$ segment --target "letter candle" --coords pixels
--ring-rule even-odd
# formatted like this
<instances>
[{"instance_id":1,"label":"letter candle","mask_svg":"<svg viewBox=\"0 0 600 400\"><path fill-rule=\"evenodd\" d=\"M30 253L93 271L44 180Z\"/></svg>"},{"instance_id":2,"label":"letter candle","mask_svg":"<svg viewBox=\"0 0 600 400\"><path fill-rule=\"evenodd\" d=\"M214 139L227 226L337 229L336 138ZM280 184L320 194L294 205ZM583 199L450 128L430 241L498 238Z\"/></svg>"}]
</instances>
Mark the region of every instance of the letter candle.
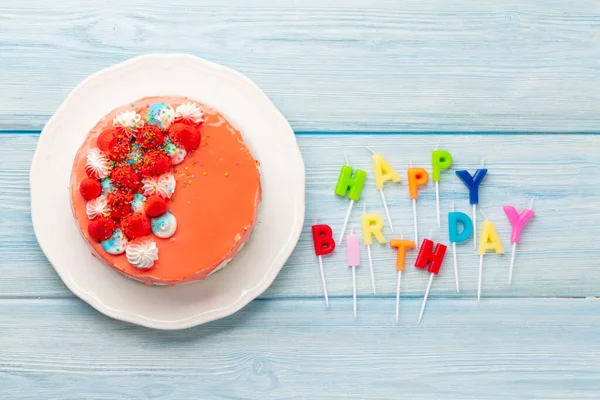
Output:
<instances>
[{"instance_id":1,"label":"letter candle","mask_svg":"<svg viewBox=\"0 0 600 400\"><path fill-rule=\"evenodd\" d=\"M531 199L530 208L524 210L520 213L512 206L504 206L503 209L511 224L512 230L510 240L512 244L512 252L510 264L508 284L511 284L515 254L517 243L520 243L520 238L522 230L527 223L534 217L535 213L533 210L534 199Z\"/></svg>"},{"instance_id":2,"label":"letter candle","mask_svg":"<svg viewBox=\"0 0 600 400\"><path fill-rule=\"evenodd\" d=\"M357 315L357 301L356 278L356 270L360 265L360 260L359 239L358 235L354 234L351 228L351 234L346 236L346 257L348 266L352 269L353 291L353 305L354 319Z\"/></svg>"},{"instance_id":3,"label":"letter candle","mask_svg":"<svg viewBox=\"0 0 600 400\"><path fill-rule=\"evenodd\" d=\"M408 176L409 186L409 195L412 200L413 208L413 220L415 237L414 241L416 245L418 242L418 230L417 219L416 200L418 197L418 188L424 185L428 182L428 174L426 170L422 168L412 168L412 162L409 162Z\"/></svg>"},{"instance_id":4,"label":"letter candle","mask_svg":"<svg viewBox=\"0 0 600 400\"><path fill-rule=\"evenodd\" d=\"M395 320L398 324L399 316L399 309L400 291L402 271L404 270L405 264L406 253L406 249L414 249L415 245L414 241L404 240L402 233L401 235L401 239L394 239L390 240L390 246L396 248L397 248L397 258L396 262L397 278L396 308Z\"/></svg>"},{"instance_id":5,"label":"letter candle","mask_svg":"<svg viewBox=\"0 0 600 400\"><path fill-rule=\"evenodd\" d=\"M396 171L383 156L381 153L375 151L369 147L366 148L373 153L372 157L375 179L376 186L380 193L386 215L391 232L393 233L393 227L388 207L383 190L385 182L390 181L394 183L398 183L402 180Z\"/></svg>"},{"instance_id":6,"label":"letter candle","mask_svg":"<svg viewBox=\"0 0 600 400\"><path fill-rule=\"evenodd\" d=\"M371 251L372 237L374 236L379 243L384 243L387 241L381 232L383 226L383 218L378 214L371 213L366 215L366 205L363 209L363 214L361 218L361 223L362 227L364 244L366 245L372 286L373 294L376 294L376 289L374 277L373 265Z\"/></svg>"},{"instance_id":7,"label":"letter candle","mask_svg":"<svg viewBox=\"0 0 600 400\"><path fill-rule=\"evenodd\" d=\"M428 238L424 239L415 262L415 268L424 269L428 266L428 270L431 274L426 290L423 301L418 320L418 325L421 322L434 276L438 274L443 262L444 257L447 249L446 245L439 243L433 248L434 242Z\"/></svg>"},{"instance_id":8,"label":"letter candle","mask_svg":"<svg viewBox=\"0 0 600 400\"><path fill-rule=\"evenodd\" d=\"M439 182L441 178L441 170L450 168L452 161L452 155L448 151L444 150L438 150L436 146L436 149L432 153L432 170L433 180L435 183L436 203L437 219L437 223L438 229L440 226L440 211L439 188Z\"/></svg>"},{"instance_id":9,"label":"letter candle","mask_svg":"<svg viewBox=\"0 0 600 400\"><path fill-rule=\"evenodd\" d=\"M474 230L473 238L474 244L474 249L477 249L477 229L476 231L477 221L476 215L478 200L478 190L479 186L486 175L488 170L483 168L484 164L484 160L482 160L481 165L482 169L477 169L474 175L472 177L467 170L462 170L456 171L456 174L467 187L469 191L469 200L472 207L473 226Z\"/></svg>"},{"instance_id":10,"label":"letter candle","mask_svg":"<svg viewBox=\"0 0 600 400\"><path fill-rule=\"evenodd\" d=\"M455 212L455 205L453 200L452 205L452 212L448 213L448 219L449 239L452 245L454 268L456 290L459 294L459 284L458 273L457 258L456 243L465 241L470 237L473 232L473 224L469 216L461 212ZM462 232L459 232L459 223L463 226Z\"/></svg>"},{"instance_id":11,"label":"letter candle","mask_svg":"<svg viewBox=\"0 0 600 400\"><path fill-rule=\"evenodd\" d=\"M329 307L328 295L323 265L322 256L324 255L331 254L335 249L335 243L330 226L323 224L318 225L315 216L315 222L312 227L312 231L315 253L318 257L321 277L326 307Z\"/></svg>"},{"instance_id":12,"label":"letter candle","mask_svg":"<svg viewBox=\"0 0 600 400\"><path fill-rule=\"evenodd\" d=\"M480 302L481 294L483 264L483 257L488 250L494 250L498 254L504 254L504 250L501 242L494 225L483 213L485 219L482 225L479 247L478 253L480 256L479 275L478 284L478 291L477 298Z\"/></svg>"},{"instance_id":13,"label":"letter candle","mask_svg":"<svg viewBox=\"0 0 600 400\"><path fill-rule=\"evenodd\" d=\"M345 154L346 165L342 165L337 183L334 190L334 193L339 196L344 197L347 195L350 201L338 242L340 246L343 241L344 234L350 217L354 202L359 200L367 175L365 171L360 169L353 170L349 164L347 154Z\"/></svg>"}]
</instances>

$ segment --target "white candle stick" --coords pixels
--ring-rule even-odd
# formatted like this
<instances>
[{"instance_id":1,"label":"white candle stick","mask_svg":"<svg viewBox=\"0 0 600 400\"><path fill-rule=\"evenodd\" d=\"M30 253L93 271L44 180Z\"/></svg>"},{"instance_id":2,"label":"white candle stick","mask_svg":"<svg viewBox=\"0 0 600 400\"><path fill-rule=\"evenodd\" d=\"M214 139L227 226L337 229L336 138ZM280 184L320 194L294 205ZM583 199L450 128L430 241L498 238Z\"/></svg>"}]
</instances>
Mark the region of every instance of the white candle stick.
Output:
<instances>
[{"instance_id":1,"label":"white candle stick","mask_svg":"<svg viewBox=\"0 0 600 400\"><path fill-rule=\"evenodd\" d=\"M392 233L394 232L394 230L387 203L384 193L383 189L380 189L379 191L380 193L384 208L384 209L389 226Z\"/></svg>"},{"instance_id":2,"label":"white candle stick","mask_svg":"<svg viewBox=\"0 0 600 400\"><path fill-rule=\"evenodd\" d=\"M516 243L513 243L512 246L512 251L510 265L509 273L508 284L511 284L512 278L514 261L515 257L516 247Z\"/></svg>"},{"instance_id":3,"label":"white candle stick","mask_svg":"<svg viewBox=\"0 0 600 400\"><path fill-rule=\"evenodd\" d=\"M459 285L458 272L457 255L456 246L456 242L452 242L453 259L454 267L455 282L456 288L456 292L459 293ZM453 200L452 205L452 212L456 211L455 210L455 204Z\"/></svg>"},{"instance_id":4,"label":"white candle stick","mask_svg":"<svg viewBox=\"0 0 600 400\"><path fill-rule=\"evenodd\" d=\"M441 227L440 214L440 210L439 191L439 182L437 181L435 181L435 186L436 202L437 220L437 224L438 228Z\"/></svg>"},{"instance_id":5,"label":"white candle stick","mask_svg":"<svg viewBox=\"0 0 600 400\"><path fill-rule=\"evenodd\" d=\"M339 245L341 245L343 241L344 235L351 213L354 204L354 200L350 200L350 203L345 217L340 236L338 241ZM344 152L345 160L347 166L349 166L349 162L348 157L346 152Z\"/></svg>"},{"instance_id":6,"label":"white candle stick","mask_svg":"<svg viewBox=\"0 0 600 400\"><path fill-rule=\"evenodd\" d=\"M372 285L373 294L376 294L376 289L374 276L374 272L372 258L371 249L371 245L367 245L367 252L369 265L371 281ZM366 214L366 205L364 205L363 210L363 215Z\"/></svg>"},{"instance_id":7,"label":"white candle stick","mask_svg":"<svg viewBox=\"0 0 600 400\"><path fill-rule=\"evenodd\" d=\"M435 274L431 273L429 281L427 287L424 297L423 301L418 320L418 325L421 322L424 312L428 297L432 283L434 275Z\"/></svg>"},{"instance_id":8,"label":"white candle stick","mask_svg":"<svg viewBox=\"0 0 600 400\"><path fill-rule=\"evenodd\" d=\"M320 271L323 289L326 307L329 307L328 295L326 282L324 272L322 257L320 254L318 257L319 261Z\"/></svg>"},{"instance_id":9,"label":"white candle stick","mask_svg":"<svg viewBox=\"0 0 600 400\"><path fill-rule=\"evenodd\" d=\"M479 303L481 296L482 279L483 263L483 255L480 255L479 271L478 286L477 299Z\"/></svg>"},{"instance_id":10,"label":"white candle stick","mask_svg":"<svg viewBox=\"0 0 600 400\"><path fill-rule=\"evenodd\" d=\"M473 204L472 206L473 210L472 209L473 219L473 236L474 250L477 250L477 204ZM485 161L486 160L482 159L481 164L481 168L485 167L484 166Z\"/></svg>"},{"instance_id":11,"label":"white candle stick","mask_svg":"<svg viewBox=\"0 0 600 400\"><path fill-rule=\"evenodd\" d=\"M396 299L395 320L397 324L399 320L399 312L400 294L401 282L402 270L398 270L397 273L397 290ZM404 240L402 232L400 235L402 240L403 238Z\"/></svg>"},{"instance_id":12,"label":"white candle stick","mask_svg":"<svg viewBox=\"0 0 600 400\"><path fill-rule=\"evenodd\" d=\"M357 298L356 279L356 267L351 267L352 271L353 287L353 313L355 320L357 316Z\"/></svg>"},{"instance_id":13,"label":"white candle stick","mask_svg":"<svg viewBox=\"0 0 600 400\"><path fill-rule=\"evenodd\" d=\"M416 199L412 199L413 211L413 223L414 227L415 243L415 247L417 250L419 245L418 236L418 231L417 216L416 203Z\"/></svg>"},{"instance_id":14,"label":"white candle stick","mask_svg":"<svg viewBox=\"0 0 600 400\"><path fill-rule=\"evenodd\" d=\"M396 300L395 319L396 323L398 323L399 319L399 309L400 297L400 293L401 281L402 271L398 271L397 274L397 289Z\"/></svg>"},{"instance_id":15,"label":"white candle stick","mask_svg":"<svg viewBox=\"0 0 600 400\"><path fill-rule=\"evenodd\" d=\"M509 273L508 283L511 284L513 271L514 262L516 249L516 242L514 242L512 246L512 252L510 264ZM530 204L530 210L533 210L534 200L534 198L532 198Z\"/></svg>"},{"instance_id":16,"label":"white candle stick","mask_svg":"<svg viewBox=\"0 0 600 400\"><path fill-rule=\"evenodd\" d=\"M338 242L341 245L343 241L344 235L351 213L354 204L354 200L350 200L349 206L347 211Z\"/></svg>"},{"instance_id":17,"label":"white candle stick","mask_svg":"<svg viewBox=\"0 0 600 400\"><path fill-rule=\"evenodd\" d=\"M477 205L473 203L472 207L473 227L473 236L474 250L477 250Z\"/></svg>"}]
</instances>

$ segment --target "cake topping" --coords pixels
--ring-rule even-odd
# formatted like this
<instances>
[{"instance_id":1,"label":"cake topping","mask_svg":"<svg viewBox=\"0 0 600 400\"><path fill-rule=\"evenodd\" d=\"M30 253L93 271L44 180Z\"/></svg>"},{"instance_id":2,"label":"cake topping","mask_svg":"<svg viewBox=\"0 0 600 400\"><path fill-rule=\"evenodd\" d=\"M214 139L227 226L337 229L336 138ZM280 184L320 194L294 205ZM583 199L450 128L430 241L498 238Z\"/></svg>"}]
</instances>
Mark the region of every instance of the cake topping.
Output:
<instances>
[{"instance_id":1,"label":"cake topping","mask_svg":"<svg viewBox=\"0 0 600 400\"><path fill-rule=\"evenodd\" d=\"M152 233L160 238L168 238L174 235L177 228L177 222L175 217L171 213L167 213L162 216L157 218L152 218L151 223Z\"/></svg>"},{"instance_id":2,"label":"cake topping","mask_svg":"<svg viewBox=\"0 0 600 400\"><path fill-rule=\"evenodd\" d=\"M105 195L114 190L114 187L111 182L110 177L104 177L100 182L102 189L102 194Z\"/></svg>"},{"instance_id":3,"label":"cake topping","mask_svg":"<svg viewBox=\"0 0 600 400\"><path fill-rule=\"evenodd\" d=\"M121 230L121 229L117 228L114 232L111 237L101 242L102 247L106 252L110 254L117 255L124 253L126 248L127 243L127 239Z\"/></svg>"},{"instance_id":4,"label":"cake topping","mask_svg":"<svg viewBox=\"0 0 600 400\"><path fill-rule=\"evenodd\" d=\"M120 161L125 160L128 156L131 150L131 141L126 135L122 133L118 133L110 142L109 146L108 155L109 158L114 161Z\"/></svg>"},{"instance_id":5,"label":"cake topping","mask_svg":"<svg viewBox=\"0 0 600 400\"><path fill-rule=\"evenodd\" d=\"M171 141L179 146L183 147L186 151L190 152L198 148L200 144L201 140L201 136L200 131L198 126L194 125L190 125L183 123L174 123L169 129L169 137Z\"/></svg>"},{"instance_id":6,"label":"cake topping","mask_svg":"<svg viewBox=\"0 0 600 400\"><path fill-rule=\"evenodd\" d=\"M135 143L132 143L130 151L126 159L126 162L134 168L138 168L142 161L143 157L143 150L139 144Z\"/></svg>"},{"instance_id":7,"label":"cake topping","mask_svg":"<svg viewBox=\"0 0 600 400\"><path fill-rule=\"evenodd\" d=\"M116 187L126 192L134 192L138 189L139 185L139 179L132 167L128 164L125 164L114 168L111 172L110 176L112 184Z\"/></svg>"},{"instance_id":8,"label":"cake topping","mask_svg":"<svg viewBox=\"0 0 600 400\"><path fill-rule=\"evenodd\" d=\"M105 217L101 217L90 221L88 228L88 232L91 238L99 242L103 241L111 237L116 228L115 221L110 218Z\"/></svg>"},{"instance_id":9,"label":"cake topping","mask_svg":"<svg viewBox=\"0 0 600 400\"><path fill-rule=\"evenodd\" d=\"M187 123L193 123L195 124L203 122L203 114L201 110L193 103L186 103L181 105L176 109L175 114L175 119Z\"/></svg>"},{"instance_id":10,"label":"cake topping","mask_svg":"<svg viewBox=\"0 0 600 400\"><path fill-rule=\"evenodd\" d=\"M162 149L171 159L172 164L175 165L179 164L184 161L185 157L187 154L186 150L180 147L178 147L172 143L168 136L164 138L166 139Z\"/></svg>"},{"instance_id":11,"label":"cake topping","mask_svg":"<svg viewBox=\"0 0 600 400\"><path fill-rule=\"evenodd\" d=\"M143 158L141 169L142 174L146 176L158 176L168 172L172 165L171 159L163 152L158 150L154 150L156 151L151 151L145 154Z\"/></svg>"},{"instance_id":12,"label":"cake topping","mask_svg":"<svg viewBox=\"0 0 600 400\"><path fill-rule=\"evenodd\" d=\"M120 191L115 191L107 194L107 201L110 214L111 217L117 220L130 214L131 210L130 204L133 200L133 196L131 193L127 193Z\"/></svg>"},{"instance_id":13,"label":"cake topping","mask_svg":"<svg viewBox=\"0 0 600 400\"><path fill-rule=\"evenodd\" d=\"M138 268L143 269L151 268L156 260L158 260L158 249L155 242L150 238L143 238L129 243L126 248L126 256L129 263Z\"/></svg>"},{"instance_id":14,"label":"cake topping","mask_svg":"<svg viewBox=\"0 0 600 400\"><path fill-rule=\"evenodd\" d=\"M85 178L80 184L80 192L83 197L87 200L91 200L96 198L102 194L102 188L100 183L97 179L89 178Z\"/></svg>"},{"instance_id":15,"label":"cake topping","mask_svg":"<svg viewBox=\"0 0 600 400\"><path fill-rule=\"evenodd\" d=\"M86 203L86 213L87 217L91 220L101 217L105 217L109 215L110 211L108 205L106 196L100 196L91 200Z\"/></svg>"},{"instance_id":16,"label":"cake topping","mask_svg":"<svg viewBox=\"0 0 600 400\"><path fill-rule=\"evenodd\" d=\"M151 125L154 125L161 129L168 129L172 123L175 117L175 112L171 106L164 102L160 102L151 105L147 111L146 122Z\"/></svg>"},{"instance_id":17,"label":"cake topping","mask_svg":"<svg viewBox=\"0 0 600 400\"><path fill-rule=\"evenodd\" d=\"M142 180L144 194L147 196L158 195L164 198L170 198L173 194L175 189L176 183L175 178L172 173L162 174L160 177L149 177Z\"/></svg>"},{"instance_id":18,"label":"cake topping","mask_svg":"<svg viewBox=\"0 0 600 400\"><path fill-rule=\"evenodd\" d=\"M141 213L135 213L121 219L120 225L123 232L129 239L133 239L149 235L151 232L151 225L150 220L145 214Z\"/></svg>"},{"instance_id":19,"label":"cake topping","mask_svg":"<svg viewBox=\"0 0 600 400\"><path fill-rule=\"evenodd\" d=\"M161 197L157 195L151 195L147 200L144 208L146 213L150 217L158 217L166 213L167 209L167 205L165 200Z\"/></svg>"},{"instance_id":20,"label":"cake topping","mask_svg":"<svg viewBox=\"0 0 600 400\"><path fill-rule=\"evenodd\" d=\"M121 127L129 129L136 129L141 127L144 125L144 121L142 120L141 115L131 109L130 111L124 111L117 115L113 120L113 126L117 127Z\"/></svg>"},{"instance_id":21,"label":"cake topping","mask_svg":"<svg viewBox=\"0 0 600 400\"><path fill-rule=\"evenodd\" d=\"M102 152L99 148L94 148L88 153L87 158L85 169L88 176L92 178L102 179L108 175L110 168L110 162Z\"/></svg>"},{"instance_id":22,"label":"cake topping","mask_svg":"<svg viewBox=\"0 0 600 400\"><path fill-rule=\"evenodd\" d=\"M110 143L114 138L117 134L117 133L116 129L112 128L110 128L105 130L98 136L97 140L97 144L98 148L104 152L108 152L109 150Z\"/></svg>"},{"instance_id":23,"label":"cake topping","mask_svg":"<svg viewBox=\"0 0 600 400\"><path fill-rule=\"evenodd\" d=\"M137 142L142 148L147 149L152 149L161 146L164 142L164 136L160 129L153 125L148 125L143 127L137 135Z\"/></svg>"},{"instance_id":24,"label":"cake topping","mask_svg":"<svg viewBox=\"0 0 600 400\"><path fill-rule=\"evenodd\" d=\"M136 194L135 194L132 202L131 205L132 212L143 212L144 210L144 205L146 201L146 197L142 194L138 193Z\"/></svg>"}]
</instances>

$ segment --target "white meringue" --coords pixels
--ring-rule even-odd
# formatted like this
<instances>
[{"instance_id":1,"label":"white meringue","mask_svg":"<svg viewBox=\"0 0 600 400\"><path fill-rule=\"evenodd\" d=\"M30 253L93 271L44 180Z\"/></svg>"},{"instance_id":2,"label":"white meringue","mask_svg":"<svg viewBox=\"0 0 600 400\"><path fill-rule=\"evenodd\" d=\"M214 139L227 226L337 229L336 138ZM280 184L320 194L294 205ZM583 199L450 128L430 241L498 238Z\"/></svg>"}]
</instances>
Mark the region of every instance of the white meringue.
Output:
<instances>
[{"instance_id":1,"label":"white meringue","mask_svg":"<svg viewBox=\"0 0 600 400\"><path fill-rule=\"evenodd\" d=\"M130 129L136 129L141 127L145 124L140 114L133 110L129 111L124 111L117 115L113 120L113 127L122 127Z\"/></svg>"},{"instance_id":2,"label":"white meringue","mask_svg":"<svg viewBox=\"0 0 600 400\"><path fill-rule=\"evenodd\" d=\"M153 234L160 238L166 239L174 235L177 228L177 220L171 213L167 213L159 217L151 219L151 226Z\"/></svg>"},{"instance_id":3,"label":"white meringue","mask_svg":"<svg viewBox=\"0 0 600 400\"><path fill-rule=\"evenodd\" d=\"M86 203L86 214L89 219L92 220L96 218L104 216L108 214L110 210L107 204L107 200L106 196L103 195L91 200Z\"/></svg>"},{"instance_id":4,"label":"white meringue","mask_svg":"<svg viewBox=\"0 0 600 400\"><path fill-rule=\"evenodd\" d=\"M203 121L203 112L198 108L196 104L189 102L191 103L186 103L181 105L176 109L175 114L175 119L181 119L189 121L196 123Z\"/></svg>"},{"instance_id":5,"label":"white meringue","mask_svg":"<svg viewBox=\"0 0 600 400\"><path fill-rule=\"evenodd\" d=\"M176 182L174 175L171 173L166 173L158 177L147 177L142 180L144 193L147 196L155 195L159 195L164 198L171 198L175 190Z\"/></svg>"},{"instance_id":6,"label":"white meringue","mask_svg":"<svg viewBox=\"0 0 600 400\"><path fill-rule=\"evenodd\" d=\"M151 268L156 260L158 260L158 249L154 240L148 238L137 240L129 243L126 247L126 257L129 263L135 267L141 269L146 269Z\"/></svg>"},{"instance_id":7,"label":"white meringue","mask_svg":"<svg viewBox=\"0 0 600 400\"><path fill-rule=\"evenodd\" d=\"M88 153L85 168L86 173L93 178L102 179L108 176L111 166L110 161L102 152L99 148L94 148Z\"/></svg>"}]
</instances>

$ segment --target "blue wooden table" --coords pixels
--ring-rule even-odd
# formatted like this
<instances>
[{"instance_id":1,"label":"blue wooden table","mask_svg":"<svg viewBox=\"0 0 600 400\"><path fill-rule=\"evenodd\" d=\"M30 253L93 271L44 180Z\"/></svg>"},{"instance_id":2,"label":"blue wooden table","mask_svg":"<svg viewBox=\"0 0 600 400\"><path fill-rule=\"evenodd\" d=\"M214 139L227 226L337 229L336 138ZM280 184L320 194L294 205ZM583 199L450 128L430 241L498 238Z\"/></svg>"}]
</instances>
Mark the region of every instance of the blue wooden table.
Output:
<instances>
[{"instance_id":1,"label":"blue wooden table","mask_svg":"<svg viewBox=\"0 0 600 400\"><path fill-rule=\"evenodd\" d=\"M169 5L143 0L78 1L3 0L0 5L0 348L0 399L314 399L318 398L409 399L579 399L600 397L600 217L597 212L600 180L600 8L597 0L582 0L572 4L557 0L356 1L178 0ZM155 331L108 319L68 292L39 249L32 230L29 207L28 170L40 129L74 86L91 73L140 53L168 51L191 53L237 69L260 85L294 126L307 168L306 227L298 246L272 287L238 314L203 326L176 332ZM481 303L475 300L479 259L469 243L459 248L461 293L456 295L450 262L436 278L422 325L415 324L428 276L411 267L404 276L399 323L394 323L395 293L394 252L385 246L373 246L378 295L371 295L367 268L358 269L359 317L352 319L351 276L341 251L326 260L326 273L331 296L331 309L324 308L319 273L307 230L315 213L339 231L348 202L331 194L345 150L355 166L371 170L366 144L378 148L403 175L409 162L429 167L430 151L438 142L454 154L456 168L474 169L484 157L491 174L481 190L482 209L494 221L507 249L510 226L500 207L509 202L521 209L535 196L537 213L519 244L513 285L507 285L509 255L486 257ZM412 211L405 184L385 187L396 229L412 233ZM459 210L469 211L465 189L453 176L441 181L442 210L447 212L453 199ZM419 224L423 233L434 227L434 193L430 184L419 198ZM372 181L361 199L373 212L384 212ZM445 239L445 224L436 236Z\"/></svg>"}]
</instances>

